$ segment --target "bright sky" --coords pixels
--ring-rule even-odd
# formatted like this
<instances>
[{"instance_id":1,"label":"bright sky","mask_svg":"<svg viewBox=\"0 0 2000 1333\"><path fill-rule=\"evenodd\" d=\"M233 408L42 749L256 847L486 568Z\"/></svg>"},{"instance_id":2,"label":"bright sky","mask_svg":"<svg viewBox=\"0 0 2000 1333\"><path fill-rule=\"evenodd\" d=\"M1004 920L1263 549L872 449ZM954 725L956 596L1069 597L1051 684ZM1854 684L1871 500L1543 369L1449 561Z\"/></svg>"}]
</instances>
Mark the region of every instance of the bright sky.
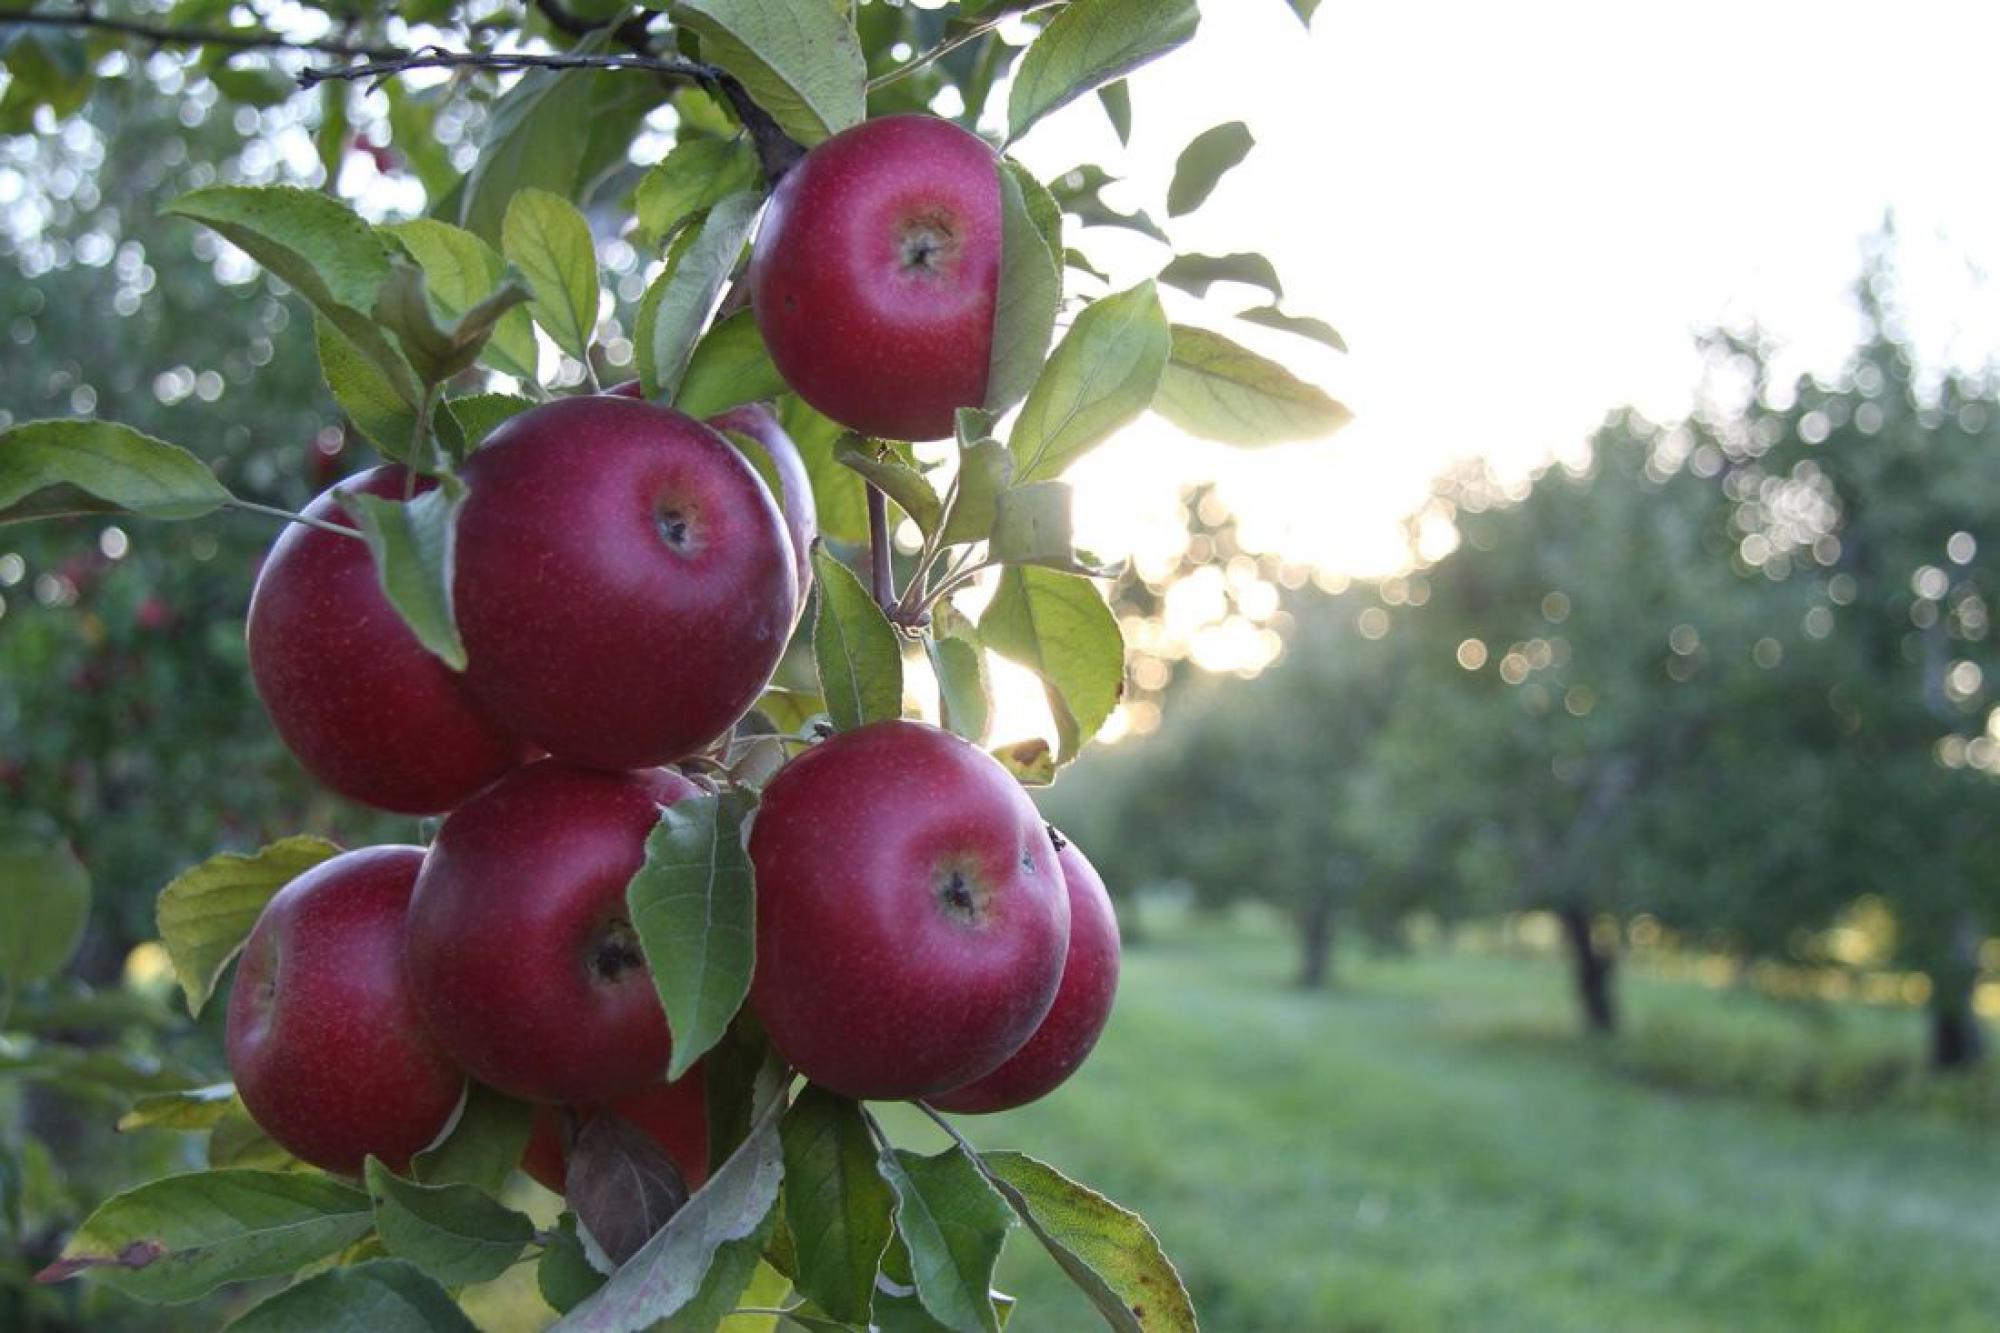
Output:
<instances>
[{"instance_id":1,"label":"bright sky","mask_svg":"<svg viewBox=\"0 0 2000 1333\"><path fill-rule=\"evenodd\" d=\"M1451 459L1479 451L1512 468L1573 448L1611 406L1632 402L1659 419L1683 412L1699 369L1687 335L1701 324L1759 319L1808 370L1835 370L1857 332L1847 289L1859 266L1859 242L1893 205L1905 240L1905 298L1924 354L1977 364L2000 350L2000 293L1981 270L2000 269L2000 120L1992 106L1991 54L2000 47L2000 5L1914 0L1895 5L1677 0L1673 3L1365 4L1326 0L1308 40L1281 0L1210 0L1196 42L1134 77L1135 143L1122 154L1093 101L1080 102L1033 130L1017 151L1046 177L1088 160L1161 189L1126 197L1156 216L1175 154L1196 132L1231 118L1249 122L1260 144L1200 212L1171 226L1181 249L1265 251L1286 280L1288 308L1333 321L1353 350L1344 358L1309 342L1236 325L1226 312L1257 303L1249 289L1229 289L1209 321L1324 383L1359 414L1334 440L1247 454L1194 445L1150 419L1077 468L1080 539L1101 551L1135 550L1179 532L1174 488L1190 476L1215 473L1253 544L1350 573L1380 571L1401 559L1400 516L1421 501L1425 481ZM1159 248L1098 229L1087 244L1125 259L1113 276L1134 281L1165 261Z\"/></svg>"}]
</instances>

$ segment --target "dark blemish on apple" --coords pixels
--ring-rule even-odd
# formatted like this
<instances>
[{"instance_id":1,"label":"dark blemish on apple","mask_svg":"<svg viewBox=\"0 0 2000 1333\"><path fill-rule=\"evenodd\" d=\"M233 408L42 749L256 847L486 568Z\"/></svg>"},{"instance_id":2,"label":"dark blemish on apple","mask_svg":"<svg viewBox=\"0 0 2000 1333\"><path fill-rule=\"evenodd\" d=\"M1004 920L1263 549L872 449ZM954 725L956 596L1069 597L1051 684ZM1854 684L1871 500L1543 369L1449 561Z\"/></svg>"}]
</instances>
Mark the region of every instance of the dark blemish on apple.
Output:
<instances>
[{"instance_id":1,"label":"dark blemish on apple","mask_svg":"<svg viewBox=\"0 0 2000 1333\"><path fill-rule=\"evenodd\" d=\"M627 979L630 973L645 970L645 960L633 927L622 918L608 922L589 959L590 970L597 979L609 984L617 984Z\"/></svg>"},{"instance_id":2,"label":"dark blemish on apple","mask_svg":"<svg viewBox=\"0 0 2000 1333\"><path fill-rule=\"evenodd\" d=\"M984 904L986 896L976 881L962 869L952 868L943 872L937 888L937 895L944 913L948 918L970 926L979 926L985 922Z\"/></svg>"},{"instance_id":3,"label":"dark blemish on apple","mask_svg":"<svg viewBox=\"0 0 2000 1333\"><path fill-rule=\"evenodd\" d=\"M941 214L934 213L910 219L903 227L900 243L901 264L904 270L939 275L959 248L959 239L949 220Z\"/></svg>"},{"instance_id":4,"label":"dark blemish on apple","mask_svg":"<svg viewBox=\"0 0 2000 1333\"><path fill-rule=\"evenodd\" d=\"M662 540L671 550L683 555L693 555L698 549L696 516L690 509L667 503L660 506L655 515L655 526Z\"/></svg>"}]
</instances>

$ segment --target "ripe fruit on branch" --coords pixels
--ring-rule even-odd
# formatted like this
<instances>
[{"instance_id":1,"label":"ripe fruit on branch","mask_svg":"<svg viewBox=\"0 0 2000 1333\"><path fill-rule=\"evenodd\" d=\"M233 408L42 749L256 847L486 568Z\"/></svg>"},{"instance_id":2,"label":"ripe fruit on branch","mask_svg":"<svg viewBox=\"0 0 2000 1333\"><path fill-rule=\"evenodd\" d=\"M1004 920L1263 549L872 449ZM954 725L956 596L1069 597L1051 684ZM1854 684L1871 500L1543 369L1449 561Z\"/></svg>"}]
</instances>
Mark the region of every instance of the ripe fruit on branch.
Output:
<instances>
[{"instance_id":1,"label":"ripe fruit on branch","mask_svg":"<svg viewBox=\"0 0 2000 1333\"><path fill-rule=\"evenodd\" d=\"M238 1092L255 1121L272 1139L301 1159L330 1171L356 1175L371 1153L399 1172L442 1131L463 1094L464 1074L425 1028L404 971L406 909L424 853L419 847L386 846L351 851L325 861L289 883L265 906L243 950L227 1014L226 1052Z\"/></svg>"},{"instance_id":2,"label":"ripe fruit on branch","mask_svg":"<svg viewBox=\"0 0 2000 1333\"><path fill-rule=\"evenodd\" d=\"M1057 996L1046 1018L1025 1045L998 1068L964 1087L927 1099L939 1109L964 1113L986 1113L1011 1109L1039 1099L1067 1080L1082 1064L1095 1045L1110 1014L1116 990L1120 963L1120 940L1115 912L1101 878L1074 843L1057 834L1058 856L1068 893L1072 919L1067 957Z\"/></svg>"},{"instance_id":3,"label":"ripe fruit on branch","mask_svg":"<svg viewBox=\"0 0 2000 1333\"><path fill-rule=\"evenodd\" d=\"M1069 930L1069 903L1053 846L1034 806L1011 775L986 753L950 733L914 721L886 721L836 736L796 758L770 783L756 816L749 844L758 894L756 963L751 1002L778 1051L805 1077L847 1097L884 1100L920 1097L962 1086L996 1068L1025 1043L1047 1014L1061 978Z\"/></svg>"},{"instance_id":4,"label":"ripe fruit on branch","mask_svg":"<svg viewBox=\"0 0 2000 1333\"><path fill-rule=\"evenodd\" d=\"M399 814L432 814L447 810L531 756L532 749L500 727L474 699L461 677L423 647L382 592L375 566L364 542L297 523L285 527L264 563L251 598L247 629L249 663L255 688L281 738L309 774L344 796ZM401 497L407 484L403 468L377 468L344 483L342 490ZM307 506L307 516L353 526L332 490Z\"/></svg>"},{"instance_id":5,"label":"ripe fruit on branch","mask_svg":"<svg viewBox=\"0 0 2000 1333\"><path fill-rule=\"evenodd\" d=\"M707 419L706 424L717 430L748 437L766 453L777 479L778 500L792 546L798 583L797 608L801 614L809 598L812 574L811 547L818 534L815 502L809 473L802 455L769 406L761 403L744 403ZM604 391L609 395L632 399L644 399L640 381L630 379Z\"/></svg>"},{"instance_id":6,"label":"ripe fruit on branch","mask_svg":"<svg viewBox=\"0 0 2000 1333\"><path fill-rule=\"evenodd\" d=\"M708 1142L704 1066L697 1062L676 1083L656 1083L603 1103L574 1108L578 1130L604 1109L621 1116L651 1137L671 1158L690 1191L698 1189L707 1178ZM539 1107L521 1165L523 1170L542 1185L559 1194L564 1192L567 1156L563 1143L562 1108Z\"/></svg>"},{"instance_id":7,"label":"ripe fruit on branch","mask_svg":"<svg viewBox=\"0 0 2000 1333\"><path fill-rule=\"evenodd\" d=\"M771 408L761 403L742 404L708 420L715 429L749 437L764 449L780 482L780 506L792 544L798 588L797 609L801 615L808 600L812 577L811 547L818 534L816 510L811 481L803 457Z\"/></svg>"},{"instance_id":8,"label":"ripe fruit on branch","mask_svg":"<svg viewBox=\"0 0 2000 1333\"><path fill-rule=\"evenodd\" d=\"M474 1077L510 1095L538 1101L590 1104L631 1092L663 1078L670 1052L669 1030L625 905L625 887L644 860L644 844L661 807L698 791L686 778L665 769L614 775L544 759L512 773L446 818L425 861L409 905L408 972L426 1021L440 1042Z\"/></svg>"},{"instance_id":9,"label":"ripe fruit on branch","mask_svg":"<svg viewBox=\"0 0 2000 1333\"><path fill-rule=\"evenodd\" d=\"M776 504L747 460L713 430L671 409L603 394L548 402L505 421L462 469L471 491L459 516L455 596L457 621L468 655L467 682L498 719L560 759L613 771L645 767L691 755L726 732L758 696L780 658L796 616L795 555Z\"/></svg>"},{"instance_id":10,"label":"ripe fruit on branch","mask_svg":"<svg viewBox=\"0 0 2000 1333\"><path fill-rule=\"evenodd\" d=\"M925 115L898 115L865 122L817 145L784 177L772 198L755 243L749 272L756 320L773 361L789 385L822 414L867 435L900 440L933 440L952 434L956 408L982 405L987 389L1000 270L1002 231L997 158L983 139L949 122Z\"/></svg>"}]
</instances>

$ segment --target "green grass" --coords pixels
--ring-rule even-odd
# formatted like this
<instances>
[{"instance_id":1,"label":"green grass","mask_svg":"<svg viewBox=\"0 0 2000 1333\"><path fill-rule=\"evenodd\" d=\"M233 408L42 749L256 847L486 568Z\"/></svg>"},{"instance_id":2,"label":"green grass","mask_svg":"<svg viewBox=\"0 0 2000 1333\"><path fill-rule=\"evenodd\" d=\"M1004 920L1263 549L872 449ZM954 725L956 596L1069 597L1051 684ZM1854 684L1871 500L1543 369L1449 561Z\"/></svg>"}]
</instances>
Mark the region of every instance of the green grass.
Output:
<instances>
[{"instance_id":1,"label":"green grass","mask_svg":"<svg viewBox=\"0 0 2000 1333\"><path fill-rule=\"evenodd\" d=\"M1129 953L1117 1013L1091 1065L1055 1098L1010 1115L961 1121L975 1143L1028 1149L1145 1214L1181 1267L1208 1330L1760 1330L1989 1329L2000 1325L2000 1158L1990 1116L1883 1090L1910 1087L1908 1075L1843 1078L1838 1070L1894 1067L1921 1041L1915 1015L1853 1009L1812 1020L1758 997L1633 976L1623 978L1631 1032L1610 1045L1572 1037L1562 972L1549 961L1470 956L1345 960L1340 990L1311 996L1288 988L1289 946L1271 927L1185 922ZM1022 1298L1015 1333L1091 1328L1095 1319L1027 1236L1015 1236L999 1281ZM1785 1077L1762 1077L1765 1062L1792 1061Z\"/></svg>"}]
</instances>

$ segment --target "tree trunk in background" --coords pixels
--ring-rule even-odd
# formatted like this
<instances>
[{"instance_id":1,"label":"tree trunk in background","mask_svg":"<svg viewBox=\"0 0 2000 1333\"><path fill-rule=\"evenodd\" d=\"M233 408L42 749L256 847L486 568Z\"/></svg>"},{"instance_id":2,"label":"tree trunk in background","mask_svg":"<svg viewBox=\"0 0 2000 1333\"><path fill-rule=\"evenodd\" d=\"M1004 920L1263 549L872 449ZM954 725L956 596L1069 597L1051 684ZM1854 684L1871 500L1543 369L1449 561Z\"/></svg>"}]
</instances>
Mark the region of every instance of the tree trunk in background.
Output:
<instances>
[{"instance_id":1,"label":"tree trunk in background","mask_svg":"<svg viewBox=\"0 0 2000 1333\"><path fill-rule=\"evenodd\" d=\"M1561 907L1557 912L1570 951L1575 985L1587 1030L1595 1035L1608 1035L1616 1032L1617 1016L1612 989L1614 958L1598 947L1593 937L1591 913L1583 906L1572 904Z\"/></svg>"},{"instance_id":2,"label":"tree trunk in background","mask_svg":"<svg viewBox=\"0 0 2000 1333\"><path fill-rule=\"evenodd\" d=\"M1935 1004L1931 1010L1931 1058L1933 1067L1939 1070L1965 1070L1978 1063L1983 1057L1985 1043L1978 1019L1969 1003Z\"/></svg>"},{"instance_id":3,"label":"tree trunk in background","mask_svg":"<svg viewBox=\"0 0 2000 1333\"><path fill-rule=\"evenodd\" d=\"M1331 894L1316 896L1298 911L1296 918L1300 934L1301 956L1298 984L1304 989L1315 990L1324 988L1330 968L1334 938L1334 904Z\"/></svg>"},{"instance_id":4,"label":"tree trunk in background","mask_svg":"<svg viewBox=\"0 0 2000 1333\"><path fill-rule=\"evenodd\" d=\"M1973 1003L1979 970L1979 949L1983 932L1975 920L1963 920L1955 930L1949 963L1932 974L1933 992L1930 1006L1932 1067L1938 1070L1965 1070L1979 1063L1984 1056L1985 1040Z\"/></svg>"}]
</instances>

